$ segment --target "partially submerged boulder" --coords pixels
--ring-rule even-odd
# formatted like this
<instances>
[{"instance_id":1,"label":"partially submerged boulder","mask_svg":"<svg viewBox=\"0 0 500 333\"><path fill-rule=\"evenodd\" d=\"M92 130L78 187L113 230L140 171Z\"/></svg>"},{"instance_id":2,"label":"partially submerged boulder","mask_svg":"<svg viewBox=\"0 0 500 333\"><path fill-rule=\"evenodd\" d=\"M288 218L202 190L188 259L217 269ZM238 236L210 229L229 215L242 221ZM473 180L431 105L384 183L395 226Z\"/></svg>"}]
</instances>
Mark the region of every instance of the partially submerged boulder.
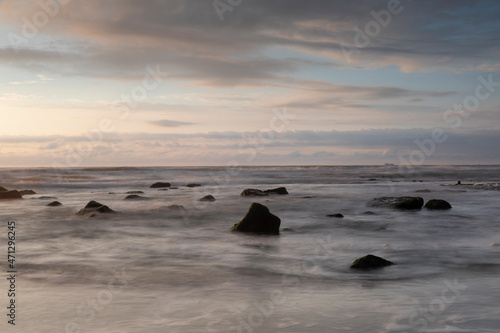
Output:
<instances>
[{"instance_id":1,"label":"partially submerged boulder","mask_svg":"<svg viewBox=\"0 0 500 333\"><path fill-rule=\"evenodd\" d=\"M211 195L207 195L199 199L199 201L206 201L211 202L216 201L215 197Z\"/></svg>"},{"instance_id":2,"label":"partially submerged boulder","mask_svg":"<svg viewBox=\"0 0 500 333\"><path fill-rule=\"evenodd\" d=\"M149 198L140 196L136 194L132 194L127 196L123 199L126 200L149 200Z\"/></svg>"},{"instance_id":3,"label":"partially submerged boulder","mask_svg":"<svg viewBox=\"0 0 500 333\"><path fill-rule=\"evenodd\" d=\"M16 190L11 190L13 191L1 191L0 194L0 200L9 199L22 199L22 196L20 192Z\"/></svg>"},{"instance_id":4,"label":"partially submerged boulder","mask_svg":"<svg viewBox=\"0 0 500 333\"><path fill-rule=\"evenodd\" d=\"M342 214L338 213L334 214L330 214L326 216L328 217L339 218L343 218L344 216Z\"/></svg>"},{"instance_id":5,"label":"partially submerged boulder","mask_svg":"<svg viewBox=\"0 0 500 333\"><path fill-rule=\"evenodd\" d=\"M116 212L107 206L100 203L96 201L92 200L82 209L76 214L81 215L83 215L95 213L102 213L106 214L111 213L116 213Z\"/></svg>"},{"instance_id":6,"label":"partially submerged boulder","mask_svg":"<svg viewBox=\"0 0 500 333\"><path fill-rule=\"evenodd\" d=\"M196 183L190 183L185 186L187 187L191 187L189 188L195 187L199 187L203 185Z\"/></svg>"},{"instance_id":7,"label":"partially submerged boulder","mask_svg":"<svg viewBox=\"0 0 500 333\"><path fill-rule=\"evenodd\" d=\"M245 189L240 195L240 196L249 197L264 196L268 196L269 194L257 189Z\"/></svg>"},{"instance_id":8,"label":"partially submerged boulder","mask_svg":"<svg viewBox=\"0 0 500 333\"><path fill-rule=\"evenodd\" d=\"M427 202L424 207L427 209L432 210L448 210L452 208L451 204L444 200L438 199L432 199Z\"/></svg>"},{"instance_id":9,"label":"partially submerged boulder","mask_svg":"<svg viewBox=\"0 0 500 333\"><path fill-rule=\"evenodd\" d=\"M54 201L50 203L45 206L54 207L60 206L63 204L58 201Z\"/></svg>"},{"instance_id":10,"label":"partially submerged boulder","mask_svg":"<svg viewBox=\"0 0 500 333\"><path fill-rule=\"evenodd\" d=\"M157 182L153 184L149 187L152 188L166 188L171 186L171 184L167 182Z\"/></svg>"},{"instance_id":11,"label":"partially submerged boulder","mask_svg":"<svg viewBox=\"0 0 500 333\"><path fill-rule=\"evenodd\" d=\"M159 210L168 211L186 211L185 207L181 205L173 204L174 205L167 206L163 206L159 207Z\"/></svg>"},{"instance_id":12,"label":"partially submerged boulder","mask_svg":"<svg viewBox=\"0 0 500 333\"><path fill-rule=\"evenodd\" d=\"M289 194L286 188L284 187L280 187L278 188L265 190L264 193L273 194L283 195L287 195Z\"/></svg>"},{"instance_id":13,"label":"partially submerged boulder","mask_svg":"<svg viewBox=\"0 0 500 333\"><path fill-rule=\"evenodd\" d=\"M144 194L144 192L142 191L130 191L126 192L126 194Z\"/></svg>"},{"instance_id":14,"label":"partially submerged boulder","mask_svg":"<svg viewBox=\"0 0 500 333\"><path fill-rule=\"evenodd\" d=\"M36 193L35 191L31 190L23 190L19 192L22 194L20 195L35 195Z\"/></svg>"},{"instance_id":15,"label":"partially submerged boulder","mask_svg":"<svg viewBox=\"0 0 500 333\"><path fill-rule=\"evenodd\" d=\"M232 228L232 231L248 232L266 234L271 234L278 235L281 222L280 218L270 213L269 209L265 206L261 204L257 203L252 203L249 208L248 212L244 218L240 222L235 224Z\"/></svg>"},{"instance_id":16,"label":"partially submerged boulder","mask_svg":"<svg viewBox=\"0 0 500 333\"><path fill-rule=\"evenodd\" d=\"M366 204L367 207L373 207L392 208L404 210L418 210L422 208L424 203L423 198L419 197L409 197L406 196L402 197L383 197L375 198Z\"/></svg>"},{"instance_id":17,"label":"partially submerged boulder","mask_svg":"<svg viewBox=\"0 0 500 333\"><path fill-rule=\"evenodd\" d=\"M0 192L4 192L8 191L8 190L0 186Z\"/></svg>"},{"instance_id":18,"label":"partially submerged boulder","mask_svg":"<svg viewBox=\"0 0 500 333\"><path fill-rule=\"evenodd\" d=\"M352 269L360 269L364 270L377 269L392 265L395 264L390 261L384 259L370 254L366 255L366 256L359 258L352 263L350 267Z\"/></svg>"}]
</instances>

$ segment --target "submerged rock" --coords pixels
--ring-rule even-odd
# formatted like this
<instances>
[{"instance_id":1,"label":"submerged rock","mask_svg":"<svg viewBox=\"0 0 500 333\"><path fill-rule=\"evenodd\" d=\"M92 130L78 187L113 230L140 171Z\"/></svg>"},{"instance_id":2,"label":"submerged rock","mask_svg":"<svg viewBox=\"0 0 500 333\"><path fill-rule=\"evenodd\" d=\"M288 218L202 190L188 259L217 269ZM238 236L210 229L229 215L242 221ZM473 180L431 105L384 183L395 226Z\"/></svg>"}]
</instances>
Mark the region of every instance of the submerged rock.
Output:
<instances>
[{"instance_id":1,"label":"submerged rock","mask_svg":"<svg viewBox=\"0 0 500 333\"><path fill-rule=\"evenodd\" d=\"M144 194L144 192L142 191L130 191L126 192L126 194Z\"/></svg>"},{"instance_id":2,"label":"submerged rock","mask_svg":"<svg viewBox=\"0 0 500 333\"><path fill-rule=\"evenodd\" d=\"M367 207L375 207L392 208L404 210L418 210L422 208L424 203L423 198L419 197L408 197L383 197L375 198L366 204Z\"/></svg>"},{"instance_id":3,"label":"submerged rock","mask_svg":"<svg viewBox=\"0 0 500 333\"><path fill-rule=\"evenodd\" d=\"M54 207L60 206L63 204L58 201L54 201L50 203L45 206Z\"/></svg>"},{"instance_id":4,"label":"submerged rock","mask_svg":"<svg viewBox=\"0 0 500 333\"><path fill-rule=\"evenodd\" d=\"M163 188L170 187L171 185L170 183L166 182L157 182L153 184L149 187L152 188Z\"/></svg>"},{"instance_id":5,"label":"submerged rock","mask_svg":"<svg viewBox=\"0 0 500 333\"><path fill-rule=\"evenodd\" d=\"M186 209L181 205L174 204L174 205L167 206L163 206L159 207L160 210L175 211L186 211Z\"/></svg>"},{"instance_id":6,"label":"submerged rock","mask_svg":"<svg viewBox=\"0 0 500 333\"><path fill-rule=\"evenodd\" d=\"M35 191L31 190L23 190L19 192L22 194L20 195L35 195L36 193Z\"/></svg>"},{"instance_id":7,"label":"submerged rock","mask_svg":"<svg viewBox=\"0 0 500 333\"><path fill-rule=\"evenodd\" d=\"M452 208L451 204L444 200L438 199L432 199L427 202L424 207L430 210L447 210Z\"/></svg>"},{"instance_id":8,"label":"submerged rock","mask_svg":"<svg viewBox=\"0 0 500 333\"><path fill-rule=\"evenodd\" d=\"M268 196L269 194L257 189L246 189L239 195L242 196L248 197L263 196Z\"/></svg>"},{"instance_id":9,"label":"submerged rock","mask_svg":"<svg viewBox=\"0 0 500 333\"><path fill-rule=\"evenodd\" d=\"M190 183L185 186L187 187L191 187L189 188L195 187L199 187L203 185L196 183Z\"/></svg>"},{"instance_id":10,"label":"submerged rock","mask_svg":"<svg viewBox=\"0 0 500 333\"><path fill-rule=\"evenodd\" d=\"M352 263L350 267L352 269L363 269L367 270L372 269L376 269L388 266L395 264L391 262L380 257L375 256L370 254L366 255L366 256L359 258Z\"/></svg>"},{"instance_id":11,"label":"submerged rock","mask_svg":"<svg viewBox=\"0 0 500 333\"><path fill-rule=\"evenodd\" d=\"M16 190L11 190L13 191L4 191L0 192L0 200L5 199L22 199L22 196L20 192Z\"/></svg>"},{"instance_id":12,"label":"submerged rock","mask_svg":"<svg viewBox=\"0 0 500 333\"><path fill-rule=\"evenodd\" d=\"M257 203L252 203L249 208L248 212L244 218L239 222L232 227L232 231L236 231L278 235L281 222L280 218L270 213L269 209L265 206L261 204Z\"/></svg>"},{"instance_id":13,"label":"submerged rock","mask_svg":"<svg viewBox=\"0 0 500 333\"><path fill-rule=\"evenodd\" d=\"M81 215L83 215L91 213L97 213L95 212L107 214L108 213L116 213L116 212L107 206L100 203L96 201L92 200L82 209L76 214Z\"/></svg>"},{"instance_id":14,"label":"submerged rock","mask_svg":"<svg viewBox=\"0 0 500 333\"><path fill-rule=\"evenodd\" d=\"M216 201L215 197L212 196L212 195L209 195L205 196L199 199L199 201L209 201L211 202Z\"/></svg>"},{"instance_id":15,"label":"submerged rock","mask_svg":"<svg viewBox=\"0 0 500 333\"><path fill-rule=\"evenodd\" d=\"M57 199L57 197L47 196L42 196L37 199L40 199L44 200L49 199Z\"/></svg>"},{"instance_id":16,"label":"submerged rock","mask_svg":"<svg viewBox=\"0 0 500 333\"><path fill-rule=\"evenodd\" d=\"M270 194L287 195L289 194L286 188L284 187L280 187L278 188L265 190L264 193Z\"/></svg>"},{"instance_id":17,"label":"submerged rock","mask_svg":"<svg viewBox=\"0 0 500 333\"><path fill-rule=\"evenodd\" d=\"M330 214L326 216L328 217L341 218L345 217L341 214L339 213L338 213L334 214Z\"/></svg>"},{"instance_id":18,"label":"submerged rock","mask_svg":"<svg viewBox=\"0 0 500 333\"><path fill-rule=\"evenodd\" d=\"M123 199L126 200L149 200L149 198L140 196L135 194L132 194L127 196Z\"/></svg>"}]
</instances>

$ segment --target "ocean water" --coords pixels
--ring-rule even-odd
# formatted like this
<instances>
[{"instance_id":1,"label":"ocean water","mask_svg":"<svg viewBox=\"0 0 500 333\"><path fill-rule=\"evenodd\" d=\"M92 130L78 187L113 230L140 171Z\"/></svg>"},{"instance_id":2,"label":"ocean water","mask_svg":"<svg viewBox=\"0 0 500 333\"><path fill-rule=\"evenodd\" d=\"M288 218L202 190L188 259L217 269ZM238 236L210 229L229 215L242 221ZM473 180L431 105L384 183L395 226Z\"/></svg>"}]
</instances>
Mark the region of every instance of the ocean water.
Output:
<instances>
[{"instance_id":1,"label":"ocean water","mask_svg":"<svg viewBox=\"0 0 500 333\"><path fill-rule=\"evenodd\" d=\"M0 331L7 332L361 332L498 332L500 325L500 209L500 192L495 184L500 183L500 166L429 166L417 168L414 173L402 173L394 166L345 166L291 167L245 167L229 170L223 167L79 168L60 171L48 168L22 169L0 169L0 185L9 189L32 189L38 193L19 200L0 201L2 272L0 287L2 315ZM252 202L261 202L282 220L280 236L253 235L230 232L230 227L244 216ZM447 200L454 207L448 211L403 211L366 207L366 202L375 197L405 195ZM16 327L7 324L7 225L8 221L16 221ZM374 254L393 261L396 265L367 273L348 269L354 260L367 254ZM75 214L91 200L96 200L114 209L118 214L89 217ZM238 196L246 188L269 189L285 185L290 195L252 198ZM124 200L127 191L143 191L148 200L134 201ZM165 191L148 187L157 181L166 181L179 188ZM208 194L216 196L216 202L199 202L199 198ZM63 202L62 207L46 207L53 200ZM342 219L326 217L334 213L344 214ZM187 183L200 183L202 187L188 188ZM186 210L172 209L170 205L182 205ZM454 186L459 179L464 186Z\"/></svg>"}]
</instances>

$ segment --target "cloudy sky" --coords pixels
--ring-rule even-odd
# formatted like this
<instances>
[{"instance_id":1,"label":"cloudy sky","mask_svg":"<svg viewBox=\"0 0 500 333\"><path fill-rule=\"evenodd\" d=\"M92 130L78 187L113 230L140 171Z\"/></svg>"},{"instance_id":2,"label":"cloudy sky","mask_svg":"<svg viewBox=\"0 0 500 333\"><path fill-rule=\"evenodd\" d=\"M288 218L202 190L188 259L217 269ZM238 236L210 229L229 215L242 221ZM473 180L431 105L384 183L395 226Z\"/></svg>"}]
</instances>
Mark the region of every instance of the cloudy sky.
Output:
<instances>
[{"instance_id":1,"label":"cloudy sky","mask_svg":"<svg viewBox=\"0 0 500 333\"><path fill-rule=\"evenodd\" d=\"M280 0L101 0L0 0L0 166L179 165L223 165L236 162L242 165L309 164L500 164L500 2L494 1L442 0L386 0L382 1Z\"/></svg>"}]
</instances>

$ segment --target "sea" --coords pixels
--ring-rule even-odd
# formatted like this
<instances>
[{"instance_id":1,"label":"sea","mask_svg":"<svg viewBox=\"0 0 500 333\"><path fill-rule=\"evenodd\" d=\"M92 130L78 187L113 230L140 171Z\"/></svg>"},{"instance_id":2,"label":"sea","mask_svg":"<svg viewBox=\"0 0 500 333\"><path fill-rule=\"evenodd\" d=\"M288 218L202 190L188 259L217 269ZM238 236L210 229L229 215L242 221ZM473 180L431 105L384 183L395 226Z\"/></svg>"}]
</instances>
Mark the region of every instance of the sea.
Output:
<instances>
[{"instance_id":1,"label":"sea","mask_svg":"<svg viewBox=\"0 0 500 333\"><path fill-rule=\"evenodd\" d=\"M121 332L175 333L206 332L318 332L400 332L499 333L500 326L500 166L422 166L409 169L388 164L379 166L160 167L114 167L58 169L46 168L0 168L0 185L9 190L33 190L37 194L25 195L22 200L0 200L1 277L0 288L0 332ZM231 227L243 218L253 202L261 203L281 219L280 234L274 236L232 232ZM453 206L445 211L407 211L365 206L371 199L384 196L419 196L425 200L444 199ZM353 260L371 254L392 261L395 265L367 272L350 269ZM77 215L91 199L108 206L117 214ZM290 194L242 198L241 192L248 188L265 190L284 186ZM8 238L14 230L15 261L8 262ZM125 200L130 191L138 191L143 200ZM155 182L170 182L170 189L150 188ZM204 195L214 195L215 202L198 201ZM60 207L46 206L53 201L62 202ZM12 317L11 300L15 302L14 323ZM342 213L343 219L326 216ZM7 296L13 286L16 296ZM187 187L191 182L202 186Z\"/></svg>"}]
</instances>

